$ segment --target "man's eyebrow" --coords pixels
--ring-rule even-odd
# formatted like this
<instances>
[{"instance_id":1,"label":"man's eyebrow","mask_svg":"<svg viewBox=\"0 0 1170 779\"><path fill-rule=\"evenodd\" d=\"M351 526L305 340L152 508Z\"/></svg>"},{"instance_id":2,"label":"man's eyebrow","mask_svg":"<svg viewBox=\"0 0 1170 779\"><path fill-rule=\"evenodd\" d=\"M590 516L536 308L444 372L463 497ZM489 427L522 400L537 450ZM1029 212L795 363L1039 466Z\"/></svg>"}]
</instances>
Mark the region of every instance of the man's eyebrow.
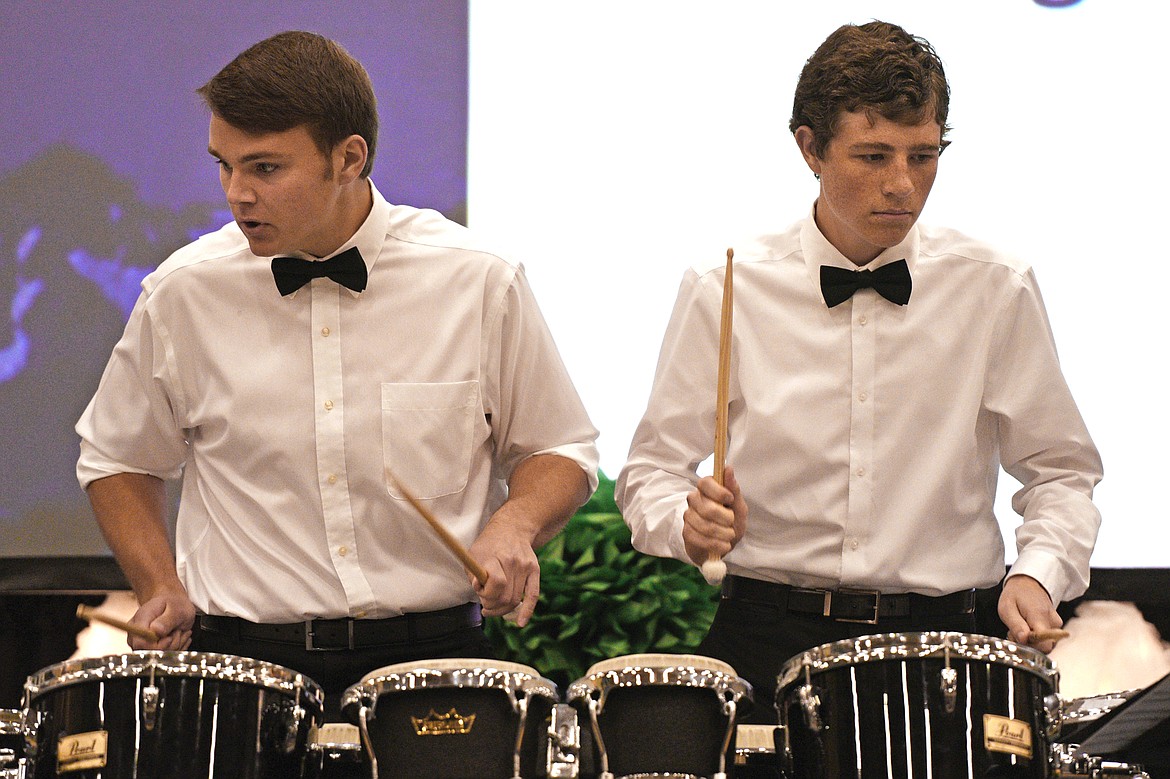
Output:
<instances>
[{"instance_id":1,"label":"man's eyebrow","mask_svg":"<svg viewBox=\"0 0 1170 779\"><path fill-rule=\"evenodd\" d=\"M858 142L853 144L849 147L851 150L858 151L872 150L877 151L896 151L896 147L887 143L877 142ZM910 151L939 151L939 145L931 143L923 143L914 145L909 147Z\"/></svg>"},{"instance_id":2,"label":"man's eyebrow","mask_svg":"<svg viewBox=\"0 0 1170 779\"><path fill-rule=\"evenodd\" d=\"M242 164L262 159L278 159L285 155L272 151L265 151L261 150L247 154L240 158L239 163ZM223 159L223 156L216 151L213 147L209 146L208 151L210 155L217 159Z\"/></svg>"}]
</instances>

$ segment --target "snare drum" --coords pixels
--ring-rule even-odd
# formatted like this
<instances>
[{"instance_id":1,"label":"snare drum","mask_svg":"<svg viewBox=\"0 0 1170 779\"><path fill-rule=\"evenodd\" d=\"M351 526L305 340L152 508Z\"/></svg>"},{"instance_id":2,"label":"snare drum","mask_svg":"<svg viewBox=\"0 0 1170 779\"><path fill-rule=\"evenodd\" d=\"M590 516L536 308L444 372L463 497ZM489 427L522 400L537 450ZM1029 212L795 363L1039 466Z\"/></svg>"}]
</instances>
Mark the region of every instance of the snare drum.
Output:
<instances>
[{"instance_id":1,"label":"snare drum","mask_svg":"<svg viewBox=\"0 0 1170 779\"><path fill-rule=\"evenodd\" d=\"M623 777L639 775L662 777L726 777L729 757L734 755L734 738L737 714L751 704L751 688L729 665L707 657L687 655L642 654L625 656L597 663L567 689L566 701L579 710L582 736L582 777Z\"/></svg>"},{"instance_id":2,"label":"snare drum","mask_svg":"<svg viewBox=\"0 0 1170 779\"><path fill-rule=\"evenodd\" d=\"M1047 777L1052 750L1049 744L1059 725L1058 673L1050 659L1039 651L1004 640L975 635L937 632L875 635L826 644L786 661L777 680L776 709L787 740L783 757L795 779L838 777L984 776Z\"/></svg>"},{"instance_id":3,"label":"snare drum","mask_svg":"<svg viewBox=\"0 0 1170 779\"><path fill-rule=\"evenodd\" d=\"M31 779L56 779L64 774L72 779L116 779L135 777L178 779L272 779L304 776L308 736L321 719L324 696L318 685L307 677L283 667L231 655L170 651L141 651L127 654L72 660L48 667L29 678L25 685L27 757Z\"/></svg>"},{"instance_id":4,"label":"snare drum","mask_svg":"<svg viewBox=\"0 0 1170 779\"><path fill-rule=\"evenodd\" d=\"M484 779L490 777L535 777L544 775L546 721L559 696L555 685L527 665L482 659L435 659L387 666L371 673L345 691L341 705L345 717L359 728L363 750L371 779Z\"/></svg>"}]
</instances>

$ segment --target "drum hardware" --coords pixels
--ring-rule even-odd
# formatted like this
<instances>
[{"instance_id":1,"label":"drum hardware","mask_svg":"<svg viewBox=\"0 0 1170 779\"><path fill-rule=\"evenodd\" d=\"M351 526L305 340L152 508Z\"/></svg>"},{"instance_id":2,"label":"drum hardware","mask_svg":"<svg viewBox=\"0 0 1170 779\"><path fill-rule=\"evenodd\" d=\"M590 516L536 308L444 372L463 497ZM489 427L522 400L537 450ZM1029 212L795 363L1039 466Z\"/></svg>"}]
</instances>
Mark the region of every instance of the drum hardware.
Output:
<instances>
[{"instance_id":1,"label":"drum hardware","mask_svg":"<svg viewBox=\"0 0 1170 779\"><path fill-rule=\"evenodd\" d=\"M149 682L143 689L141 694L142 700L142 711L144 728L149 732L154 730L159 703L160 692L155 682L155 664L152 660L149 664Z\"/></svg>"},{"instance_id":2,"label":"drum hardware","mask_svg":"<svg viewBox=\"0 0 1170 779\"><path fill-rule=\"evenodd\" d=\"M803 666L805 682L798 690L797 694L801 709L804 713L807 726L813 733L819 733L822 728L822 724L819 713L821 702L811 682L811 673L810 669L811 659L808 655L804 655L805 661Z\"/></svg>"},{"instance_id":3,"label":"drum hardware","mask_svg":"<svg viewBox=\"0 0 1170 779\"><path fill-rule=\"evenodd\" d=\"M372 704L363 703L358 713L358 725L364 752L369 763L371 771L371 779L379 779L379 771L377 757L369 731L368 723L373 714Z\"/></svg>"},{"instance_id":4,"label":"drum hardware","mask_svg":"<svg viewBox=\"0 0 1170 779\"><path fill-rule=\"evenodd\" d=\"M1103 779L1107 777L1128 777L1132 779L1151 779L1139 765L1105 760L1101 757L1089 755L1077 744L1053 744L1052 749L1052 762L1056 777L1095 779Z\"/></svg>"},{"instance_id":5,"label":"drum hardware","mask_svg":"<svg viewBox=\"0 0 1170 779\"><path fill-rule=\"evenodd\" d=\"M1051 693L1043 697L1043 709L1047 723L1046 734L1050 742L1055 743L1064 727L1064 702L1058 693Z\"/></svg>"},{"instance_id":6,"label":"drum hardware","mask_svg":"<svg viewBox=\"0 0 1170 779\"><path fill-rule=\"evenodd\" d=\"M577 779L580 774L580 759L581 743L578 719L576 709L566 704L556 704L551 712L548 731L548 739L545 771L547 779Z\"/></svg>"},{"instance_id":7,"label":"drum hardware","mask_svg":"<svg viewBox=\"0 0 1170 779\"><path fill-rule=\"evenodd\" d=\"M951 667L951 640L949 636L943 641L944 661L944 666L940 673L940 690L943 695L946 714L953 714L956 706L958 690L958 675L956 670Z\"/></svg>"}]
</instances>

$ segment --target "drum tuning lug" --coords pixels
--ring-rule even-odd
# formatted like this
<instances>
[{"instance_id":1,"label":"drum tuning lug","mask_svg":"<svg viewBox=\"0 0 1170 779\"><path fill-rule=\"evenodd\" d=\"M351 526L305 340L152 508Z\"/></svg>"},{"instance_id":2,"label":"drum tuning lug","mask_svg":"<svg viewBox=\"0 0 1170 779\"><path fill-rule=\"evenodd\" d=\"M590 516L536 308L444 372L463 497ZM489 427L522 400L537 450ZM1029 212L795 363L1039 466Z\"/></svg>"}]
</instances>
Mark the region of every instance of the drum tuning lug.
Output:
<instances>
[{"instance_id":1,"label":"drum tuning lug","mask_svg":"<svg viewBox=\"0 0 1170 779\"><path fill-rule=\"evenodd\" d=\"M1053 693L1044 696L1043 701L1044 716L1046 723L1046 734L1050 741L1055 741L1061 732L1063 725L1063 707L1061 699L1058 694Z\"/></svg>"},{"instance_id":2,"label":"drum tuning lug","mask_svg":"<svg viewBox=\"0 0 1170 779\"><path fill-rule=\"evenodd\" d=\"M307 710L300 704L303 692L302 680L298 677L295 681L293 691L293 706L291 710L291 719L288 730L286 732L281 746L285 754L292 754L297 748L301 727L307 715Z\"/></svg>"},{"instance_id":3,"label":"drum tuning lug","mask_svg":"<svg viewBox=\"0 0 1170 779\"><path fill-rule=\"evenodd\" d=\"M143 687L141 695L142 705L143 723L146 731L153 731L156 724L158 707L160 703L160 691L155 682L155 666L152 662L149 667L149 683Z\"/></svg>"},{"instance_id":4,"label":"drum tuning lug","mask_svg":"<svg viewBox=\"0 0 1170 779\"><path fill-rule=\"evenodd\" d=\"M569 704L555 704L549 721L546 763L546 776L550 779L578 779L580 771L580 732L576 709Z\"/></svg>"},{"instance_id":5,"label":"drum tuning lug","mask_svg":"<svg viewBox=\"0 0 1170 779\"><path fill-rule=\"evenodd\" d=\"M940 690L943 696L946 714L953 714L956 708L957 696L957 674L956 670L948 665L940 671Z\"/></svg>"},{"instance_id":6,"label":"drum tuning lug","mask_svg":"<svg viewBox=\"0 0 1170 779\"><path fill-rule=\"evenodd\" d=\"M819 697L810 684L806 683L797 690L798 700L804 712L808 728L814 733L819 733L823 729L819 711L821 703Z\"/></svg>"},{"instance_id":7,"label":"drum tuning lug","mask_svg":"<svg viewBox=\"0 0 1170 779\"><path fill-rule=\"evenodd\" d=\"M23 748L25 757L31 759L36 757L38 750L37 735L44 717L44 712L31 709L27 705L22 714Z\"/></svg>"}]
</instances>

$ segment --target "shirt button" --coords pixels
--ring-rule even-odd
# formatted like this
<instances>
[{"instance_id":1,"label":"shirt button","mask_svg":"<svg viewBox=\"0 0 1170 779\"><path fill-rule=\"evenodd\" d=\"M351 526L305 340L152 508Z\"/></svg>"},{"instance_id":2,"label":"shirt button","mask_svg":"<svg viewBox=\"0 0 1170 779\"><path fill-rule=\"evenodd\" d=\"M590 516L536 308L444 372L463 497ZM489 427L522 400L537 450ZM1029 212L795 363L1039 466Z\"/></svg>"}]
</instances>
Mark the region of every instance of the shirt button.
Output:
<instances>
[{"instance_id":1,"label":"shirt button","mask_svg":"<svg viewBox=\"0 0 1170 779\"><path fill-rule=\"evenodd\" d=\"M329 327L323 327L321 330L321 334L323 337L327 337L330 335L331 331Z\"/></svg>"},{"instance_id":2,"label":"shirt button","mask_svg":"<svg viewBox=\"0 0 1170 779\"><path fill-rule=\"evenodd\" d=\"M337 476L331 473L327 478L327 482L331 485L336 484L337 480Z\"/></svg>"},{"instance_id":3,"label":"shirt button","mask_svg":"<svg viewBox=\"0 0 1170 779\"><path fill-rule=\"evenodd\" d=\"M338 548L338 554L343 557L348 554L348 549L345 545Z\"/></svg>"},{"instance_id":4,"label":"shirt button","mask_svg":"<svg viewBox=\"0 0 1170 779\"><path fill-rule=\"evenodd\" d=\"M856 472L857 477L862 477L865 475L866 471L864 467L859 467Z\"/></svg>"},{"instance_id":5,"label":"shirt button","mask_svg":"<svg viewBox=\"0 0 1170 779\"><path fill-rule=\"evenodd\" d=\"M850 548L853 550L857 550L859 547L859 541L855 538L850 540Z\"/></svg>"},{"instance_id":6,"label":"shirt button","mask_svg":"<svg viewBox=\"0 0 1170 779\"><path fill-rule=\"evenodd\" d=\"M364 619L368 613L364 610L360 610L354 614L354 618L359 619Z\"/></svg>"},{"instance_id":7,"label":"shirt button","mask_svg":"<svg viewBox=\"0 0 1170 779\"><path fill-rule=\"evenodd\" d=\"M330 411L334 408L334 404L332 400L327 400L324 404L325 410Z\"/></svg>"},{"instance_id":8,"label":"shirt button","mask_svg":"<svg viewBox=\"0 0 1170 779\"><path fill-rule=\"evenodd\" d=\"M858 396L859 401L864 403L867 399L867 393L863 392L860 392Z\"/></svg>"},{"instance_id":9,"label":"shirt button","mask_svg":"<svg viewBox=\"0 0 1170 779\"><path fill-rule=\"evenodd\" d=\"M867 316L863 315L861 315L858 320L860 325L863 326L867 325L868 320Z\"/></svg>"}]
</instances>

